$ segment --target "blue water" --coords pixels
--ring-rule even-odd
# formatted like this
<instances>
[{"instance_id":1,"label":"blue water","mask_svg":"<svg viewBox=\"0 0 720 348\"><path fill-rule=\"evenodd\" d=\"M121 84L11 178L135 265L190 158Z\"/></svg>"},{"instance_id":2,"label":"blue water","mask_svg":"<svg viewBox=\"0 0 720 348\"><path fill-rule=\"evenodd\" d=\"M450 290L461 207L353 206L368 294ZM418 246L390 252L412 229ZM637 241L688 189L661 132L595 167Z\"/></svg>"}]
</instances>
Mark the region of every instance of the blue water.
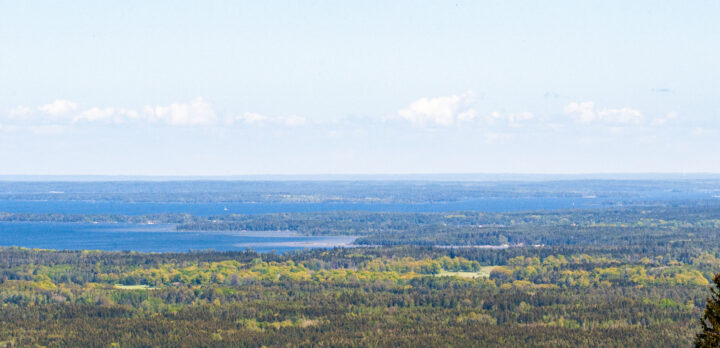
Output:
<instances>
[{"instance_id":1,"label":"blue water","mask_svg":"<svg viewBox=\"0 0 720 348\"><path fill-rule=\"evenodd\" d=\"M130 250L144 252L181 252L211 249L219 251L252 249L261 252L275 251L282 252L303 248L316 248L348 245L352 243L352 237L319 237L267 232L253 234L234 232L176 232L173 225L116 224L23 223L0 222L0 246L18 246L47 249L92 250ZM523 198L501 198L479 199L456 202L438 202L417 204L401 203L366 203L362 204L346 203L141 203L74 201L40 201L0 200L0 212L27 213L88 214L110 214L133 215L172 213L187 213L200 216L239 214L291 213L341 211L390 212L437 212L460 211L509 212L533 210L552 210L572 208L596 208L621 203L632 203L626 199L568 198L527 197ZM688 195L666 196L654 197L659 200L688 199Z\"/></svg>"},{"instance_id":2,"label":"blue water","mask_svg":"<svg viewBox=\"0 0 720 348\"><path fill-rule=\"evenodd\" d=\"M171 224L150 225L140 224L102 224L14 222L0 222L0 246L19 246L33 248L64 250L95 250L118 251L129 250L143 252L185 252L193 250L205 250L209 249L220 251L252 249L259 252L277 251L281 253L297 249L346 246L352 243L354 237L332 236L324 237L302 236L287 232L260 232L254 233L232 232L177 232Z\"/></svg>"},{"instance_id":3,"label":"blue water","mask_svg":"<svg viewBox=\"0 0 720 348\"><path fill-rule=\"evenodd\" d=\"M553 198L531 197L529 198L497 198L479 199L455 202L411 203L141 203L74 201L40 201L0 200L0 212L27 213L93 214L107 214L136 215L170 213L187 213L200 216L235 214L295 213L312 212L349 211L384 212L432 212L465 211L508 212L531 210L552 210L574 208L600 207L603 202L597 199L579 198Z\"/></svg>"}]
</instances>

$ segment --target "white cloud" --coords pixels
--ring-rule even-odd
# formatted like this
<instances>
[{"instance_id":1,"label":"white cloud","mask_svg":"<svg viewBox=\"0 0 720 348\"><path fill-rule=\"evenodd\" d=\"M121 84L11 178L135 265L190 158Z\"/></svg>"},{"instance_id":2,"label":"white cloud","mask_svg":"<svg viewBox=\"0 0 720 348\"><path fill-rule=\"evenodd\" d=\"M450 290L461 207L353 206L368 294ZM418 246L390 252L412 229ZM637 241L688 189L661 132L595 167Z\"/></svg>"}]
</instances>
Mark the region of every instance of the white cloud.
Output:
<instances>
[{"instance_id":1,"label":"white cloud","mask_svg":"<svg viewBox=\"0 0 720 348\"><path fill-rule=\"evenodd\" d=\"M7 111L2 119L4 130L13 129L30 129L36 126L35 133L52 133L60 126L67 130L75 126L103 123L121 124L125 123L138 125L147 123L174 126L189 126L204 127L231 126L236 127L249 126L298 127L306 125L361 128L373 125L373 121L364 120L356 125L350 119L340 119L324 122L312 121L298 115L274 116L251 112L220 117L211 104L200 97L188 102L180 102L167 105L148 105L138 109L131 109L114 106L79 109L77 103L71 101L58 99L51 103L37 107L18 106ZM418 126L450 126L458 124L470 124L483 125L484 131L509 132L505 127L520 128L531 124L541 126L542 119L530 111L478 113L472 91L463 94L420 99L413 102L406 108L399 110L393 118L403 120ZM564 112L579 124L600 123L607 131L617 133L624 130L627 125L646 124L656 126L665 124L676 118L677 114L672 112L662 117L647 120L641 111L627 107L619 108L600 108L592 101L568 103L564 108ZM487 141L496 142L504 139L505 133L487 136ZM547 129L557 130L569 125L561 122L546 125Z\"/></svg>"},{"instance_id":2,"label":"white cloud","mask_svg":"<svg viewBox=\"0 0 720 348\"><path fill-rule=\"evenodd\" d=\"M678 115L677 112L670 112L665 115L665 116L658 118L654 119L651 123L652 125L657 126L663 125L677 118Z\"/></svg>"},{"instance_id":3,"label":"white cloud","mask_svg":"<svg viewBox=\"0 0 720 348\"><path fill-rule=\"evenodd\" d=\"M235 118L230 120L231 123L236 120L239 121L249 124L259 124L264 122L268 120L269 117L256 113L250 113L248 112L244 114L236 117Z\"/></svg>"},{"instance_id":4,"label":"white cloud","mask_svg":"<svg viewBox=\"0 0 720 348\"><path fill-rule=\"evenodd\" d=\"M601 120L612 123L633 123L638 124L643 122L644 118L643 114L639 111L635 109L625 107L620 109L606 109L598 111L598 115Z\"/></svg>"},{"instance_id":5,"label":"white cloud","mask_svg":"<svg viewBox=\"0 0 720 348\"><path fill-rule=\"evenodd\" d=\"M493 112L489 114L482 114L476 110L474 95L471 90L463 94L431 98L423 98L415 101L408 107L397 112L398 117L419 126L431 125L448 126L459 123L476 122L484 122L488 125L493 125L502 122L513 128L518 128L523 126L525 122L536 118L533 113L526 111L513 113Z\"/></svg>"},{"instance_id":6,"label":"white cloud","mask_svg":"<svg viewBox=\"0 0 720 348\"><path fill-rule=\"evenodd\" d=\"M565 106L564 110L565 114L572 115L577 121L582 122L593 122L596 118L596 114L594 108L594 102L583 102L579 103L573 102Z\"/></svg>"},{"instance_id":7,"label":"white cloud","mask_svg":"<svg viewBox=\"0 0 720 348\"><path fill-rule=\"evenodd\" d=\"M290 115L292 116L280 117L277 119L279 123L290 127L306 125L307 121L304 117L302 117L294 115Z\"/></svg>"},{"instance_id":8,"label":"white cloud","mask_svg":"<svg viewBox=\"0 0 720 348\"><path fill-rule=\"evenodd\" d=\"M508 113L508 114L497 112L492 112L488 118L488 123L492 124L499 120L503 120L507 121L508 125L514 128L518 128L523 126L523 122L535 118L535 114L525 111L524 112L514 113Z\"/></svg>"},{"instance_id":9,"label":"white cloud","mask_svg":"<svg viewBox=\"0 0 720 348\"><path fill-rule=\"evenodd\" d=\"M218 125L222 122L226 125L240 124L251 125L271 125L289 127L296 127L308 124L308 119L297 115L281 116L268 116L257 113L248 112L240 115L222 118L218 117L211 104L199 97L189 103L175 103L168 105L147 105L139 110L117 107L94 107L83 110L78 110L77 103L64 100L57 100L52 103L33 108L18 106L10 110L2 116L11 124L3 126L3 130L16 126L38 133L55 133L49 129L56 130L58 125L70 126L74 124L119 123L133 122L166 124L172 126L195 126L210 127Z\"/></svg>"},{"instance_id":10,"label":"white cloud","mask_svg":"<svg viewBox=\"0 0 720 348\"><path fill-rule=\"evenodd\" d=\"M227 123L231 124L235 122L239 122L252 125L272 124L292 127L301 126L307 124L307 119L296 115L274 117L260 114L247 112L241 115L229 118Z\"/></svg>"},{"instance_id":11,"label":"white cloud","mask_svg":"<svg viewBox=\"0 0 720 348\"><path fill-rule=\"evenodd\" d=\"M474 100L474 96L471 90L461 95L456 95L431 98L422 98L411 103L409 107L398 111L397 114L400 118L407 120L417 125L422 125L433 124L437 125L448 126L460 121L470 121L475 118L476 112L471 106Z\"/></svg>"},{"instance_id":12,"label":"white cloud","mask_svg":"<svg viewBox=\"0 0 720 348\"><path fill-rule=\"evenodd\" d=\"M32 109L29 108L24 106L16 106L16 107L10 110L8 114L11 118L21 118L28 115L32 113Z\"/></svg>"},{"instance_id":13,"label":"white cloud","mask_svg":"<svg viewBox=\"0 0 720 348\"><path fill-rule=\"evenodd\" d=\"M510 122L519 122L529 120L534 118L535 117L533 113L527 112L521 112L519 113L513 113L508 115L508 118Z\"/></svg>"},{"instance_id":14,"label":"white cloud","mask_svg":"<svg viewBox=\"0 0 720 348\"><path fill-rule=\"evenodd\" d=\"M212 106L201 98L197 98L189 103L176 103L168 105L145 106L143 110L139 111L132 109L109 107L101 108L95 107L76 113L71 119L73 123L89 123L104 122L123 123L129 121L161 122L169 125L180 126L190 126L197 125L208 126L216 123L217 118ZM59 110L71 110L66 104L56 102L38 108L50 113L49 109L57 115L65 115L69 112Z\"/></svg>"},{"instance_id":15,"label":"white cloud","mask_svg":"<svg viewBox=\"0 0 720 348\"><path fill-rule=\"evenodd\" d=\"M211 125L216 123L217 118L212 106L201 98L197 98L189 103L176 103L166 106L145 107L145 111L151 120L159 120L170 125Z\"/></svg>"},{"instance_id":16,"label":"white cloud","mask_svg":"<svg viewBox=\"0 0 720 348\"><path fill-rule=\"evenodd\" d=\"M477 112L473 109L469 109L463 112L462 112L457 115L457 120L461 122L467 122L471 121L476 118L477 114Z\"/></svg>"},{"instance_id":17,"label":"white cloud","mask_svg":"<svg viewBox=\"0 0 720 348\"><path fill-rule=\"evenodd\" d=\"M594 102L590 101L585 102L572 102L565 106L564 111L565 113L575 119L576 122L585 123L599 122L617 124L641 124L644 120L644 115L638 110L626 107L615 109L601 109L596 107Z\"/></svg>"},{"instance_id":18,"label":"white cloud","mask_svg":"<svg viewBox=\"0 0 720 348\"><path fill-rule=\"evenodd\" d=\"M115 109L111 107L102 109L98 108L93 108L85 111L76 116L73 120L75 122L82 121L86 121L90 122L106 120L112 118L116 115Z\"/></svg>"},{"instance_id":19,"label":"white cloud","mask_svg":"<svg viewBox=\"0 0 720 348\"><path fill-rule=\"evenodd\" d=\"M123 116L123 120L127 119L132 120L137 120L145 117L145 115L143 115L137 111L132 109L128 109L120 108L121 109L117 109L117 114Z\"/></svg>"},{"instance_id":20,"label":"white cloud","mask_svg":"<svg viewBox=\"0 0 720 348\"><path fill-rule=\"evenodd\" d=\"M69 114L77 109L77 103L71 101L58 99L52 103L41 106L37 109L48 114L55 117L62 116Z\"/></svg>"}]
</instances>

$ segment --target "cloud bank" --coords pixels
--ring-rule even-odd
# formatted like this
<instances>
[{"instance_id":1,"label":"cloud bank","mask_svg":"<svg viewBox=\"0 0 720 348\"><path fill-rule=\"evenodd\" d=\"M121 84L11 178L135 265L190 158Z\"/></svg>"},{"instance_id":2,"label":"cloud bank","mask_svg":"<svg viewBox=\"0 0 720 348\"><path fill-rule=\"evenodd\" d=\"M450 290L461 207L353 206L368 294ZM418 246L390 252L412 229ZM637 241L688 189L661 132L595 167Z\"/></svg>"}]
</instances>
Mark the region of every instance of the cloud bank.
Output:
<instances>
[{"instance_id":1,"label":"cloud bank","mask_svg":"<svg viewBox=\"0 0 720 348\"><path fill-rule=\"evenodd\" d=\"M509 113L496 111L484 114L478 110L477 102L472 91L468 91L463 94L419 99L413 102L406 108L397 111L397 118L407 121L416 126L423 127L428 126L445 127L454 125L475 123L487 126L498 126L503 125L515 128L523 127L527 121L535 119L535 115L529 111L513 112Z\"/></svg>"},{"instance_id":2,"label":"cloud bank","mask_svg":"<svg viewBox=\"0 0 720 348\"><path fill-rule=\"evenodd\" d=\"M51 103L34 108L23 106L17 106L11 109L4 115L0 115L0 119L10 123L16 128L26 125L29 129L40 127L46 128L50 126L57 127L77 125L104 124L120 124L161 125L180 127L203 127L224 126L237 124L252 125L259 125L266 124L293 127L301 126L308 123L307 119L296 115L284 116L270 116L248 112L238 115L220 116L214 109L211 104L199 96L190 102L180 103L174 103L167 105L147 105L139 109L116 107L93 107L81 109L79 103L67 100L58 99ZM3 129L10 129L8 125Z\"/></svg>"},{"instance_id":3,"label":"cloud bank","mask_svg":"<svg viewBox=\"0 0 720 348\"><path fill-rule=\"evenodd\" d=\"M600 108L596 107L594 102L590 101L584 102L573 102L566 105L563 112L573 118L576 122L585 123L589 123L598 122L614 124L639 124L644 122L645 116L638 110L627 107L611 109L605 108Z\"/></svg>"},{"instance_id":4,"label":"cloud bank","mask_svg":"<svg viewBox=\"0 0 720 348\"><path fill-rule=\"evenodd\" d=\"M255 112L220 113L205 99L198 97L188 102L178 102L165 105L147 105L140 108L84 106L78 102L62 99L34 107L19 105L0 114L0 131L12 131L26 129L38 134L53 134L75 126L108 125L187 127L205 128L222 127L308 127L325 128L329 132L340 128L361 130L367 127L383 127L389 121L418 128L428 127L453 129L458 128L478 129L487 134L503 134L492 139L507 139L522 129L553 131L581 127L587 131L595 129L600 132L615 132L633 127L660 127L676 121L678 113L670 112L662 116L648 117L640 110L630 107L600 107L594 101L568 102L559 112L547 112L541 116L529 111L480 111L489 109L478 102L472 90L461 94L420 98L398 110L390 118L370 117L359 119L340 118L323 122L296 115L273 116Z\"/></svg>"},{"instance_id":5,"label":"cloud bank","mask_svg":"<svg viewBox=\"0 0 720 348\"><path fill-rule=\"evenodd\" d=\"M397 114L400 118L421 126L428 125L437 125L446 126L461 122L469 121L476 117L476 111L471 107L474 101L474 96L471 90L461 95L455 95L432 98L422 98L411 103L407 108L397 111Z\"/></svg>"}]
</instances>

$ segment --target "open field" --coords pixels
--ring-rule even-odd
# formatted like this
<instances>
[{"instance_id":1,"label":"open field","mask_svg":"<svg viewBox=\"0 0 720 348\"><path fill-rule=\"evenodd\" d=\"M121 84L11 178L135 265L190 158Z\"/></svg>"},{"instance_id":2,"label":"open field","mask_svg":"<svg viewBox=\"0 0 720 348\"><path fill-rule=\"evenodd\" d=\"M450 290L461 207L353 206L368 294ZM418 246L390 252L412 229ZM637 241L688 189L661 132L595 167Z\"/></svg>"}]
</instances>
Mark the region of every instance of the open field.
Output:
<instances>
[{"instance_id":1,"label":"open field","mask_svg":"<svg viewBox=\"0 0 720 348\"><path fill-rule=\"evenodd\" d=\"M486 278L490 277L491 272L498 266L483 266L480 271L474 272L468 272L460 271L456 272L448 271L442 271L435 275L440 277L445 276L453 276L463 278Z\"/></svg>"}]
</instances>

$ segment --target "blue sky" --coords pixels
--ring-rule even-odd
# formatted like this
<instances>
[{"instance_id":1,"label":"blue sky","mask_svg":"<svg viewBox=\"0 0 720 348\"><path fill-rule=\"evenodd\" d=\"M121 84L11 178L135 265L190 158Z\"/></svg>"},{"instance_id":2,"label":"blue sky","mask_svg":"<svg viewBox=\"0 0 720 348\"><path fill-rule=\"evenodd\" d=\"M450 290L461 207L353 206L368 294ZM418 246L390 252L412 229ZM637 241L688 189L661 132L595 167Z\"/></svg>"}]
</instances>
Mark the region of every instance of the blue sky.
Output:
<instances>
[{"instance_id":1,"label":"blue sky","mask_svg":"<svg viewBox=\"0 0 720 348\"><path fill-rule=\"evenodd\" d=\"M241 174L394 173L504 173L720 172L720 22L719 1L393 1L316 1L294 2L266 1L75 1L71 3L0 0L0 164L0 174L236 175Z\"/></svg>"}]
</instances>

